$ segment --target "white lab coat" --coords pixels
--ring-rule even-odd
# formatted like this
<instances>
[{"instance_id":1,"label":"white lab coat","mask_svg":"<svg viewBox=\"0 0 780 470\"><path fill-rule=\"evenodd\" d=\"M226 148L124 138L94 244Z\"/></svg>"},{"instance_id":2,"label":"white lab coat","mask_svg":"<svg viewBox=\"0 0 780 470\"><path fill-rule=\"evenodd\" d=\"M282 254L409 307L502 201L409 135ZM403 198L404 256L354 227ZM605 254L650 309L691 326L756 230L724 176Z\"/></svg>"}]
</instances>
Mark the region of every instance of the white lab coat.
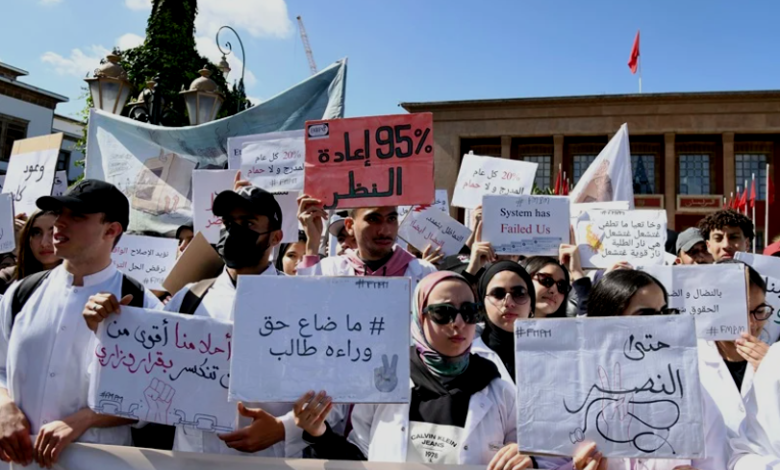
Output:
<instances>
[{"instance_id":1,"label":"white lab coat","mask_svg":"<svg viewBox=\"0 0 780 470\"><path fill-rule=\"evenodd\" d=\"M461 445L458 458L458 464L487 465L496 453L507 444L517 442L516 425L516 401L514 389L502 379L494 379L487 387L471 396ZM353 410L352 421L353 429L349 436L349 441L358 446L369 461L406 463L409 438L410 404L357 404ZM410 381L410 388L414 384Z\"/></svg>"},{"instance_id":2,"label":"white lab coat","mask_svg":"<svg viewBox=\"0 0 780 470\"><path fill-rule=\"evenodd\" d=\"M699 372L703 388L707 390L714 400L726 426L728 439L738 436L740 426L745 417L744 398L752 387L754 372L753 366L748 363L740 391L737 387L723 359L717 349L715 342L698 340Z\"/></svg>"},{"instance_id":3,"label":"white lab coat","mask_svg":"<svg viewBox=\"0 0 780 470\"><path fill-rule=\"evenodd\" d=\"M471 353L479 355L481 357L489 360L495 364L501 376L501 379L509 383L514 388L515 384L509 372L498 354L487 346L482 339L479 334L474 337L471 348ZM480 333L479 328L478 333Z\"/></svg>"},{"instance_id":4,"label":"white lab coat","mask_svg":"<svg viewBox=\"0 0 780 470\"><path fill-rule=\"evenodd\" d=\"M297 275L312 276L355 276L355 270L347 259L347 257L342 255L323 259L315 265L307 268L297 267ZM417 259L411 260L403 277L407 277L412 279L412 287L414 288L421 279L437 270L433 265L423 260ZM401 249L399 246L394 249Z\"/></svg>"},{"instance_id":5,"label":"white lab coat","mask_svg":"<svg viewBox=\"0 0 780 470\"><path fill-rule=\"evenodd\" d=\"M780 470L780 370L778 366L780 362L780 343L776 343L770 348L761 365L755 375L752 389L745 399L746 417L742 424L739 435L730 440L732 455L728 465L731 470Z\"/></svg>"}]
</instances>

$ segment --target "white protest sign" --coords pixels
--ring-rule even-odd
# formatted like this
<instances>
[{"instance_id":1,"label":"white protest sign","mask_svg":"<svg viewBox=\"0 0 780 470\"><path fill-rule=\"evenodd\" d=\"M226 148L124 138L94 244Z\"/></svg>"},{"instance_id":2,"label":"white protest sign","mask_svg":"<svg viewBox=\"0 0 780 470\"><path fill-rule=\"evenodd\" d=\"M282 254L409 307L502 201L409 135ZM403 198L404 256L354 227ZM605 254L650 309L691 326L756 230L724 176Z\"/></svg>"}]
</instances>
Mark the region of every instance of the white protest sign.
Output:
<instances>
[{"instance_id":1,"label":"white protest sign","mask_svg":"<svg viewBox=\"0 0 780 470\"><path fill-rule=\"evenodd\" d=\"M778 257L753 254L742 252L736 252L735 259L743 261L755 269L764 279L767 285L767 289L765 302L774 308L773 315L765 322L761 336L761 340L771 345L779 339L780 335L780 258Z\"/></svg>"},{"instance_id":2,"label":"white protest sign","mask_svg":"<svg viewBox=\"0 0 780 470\"><path fill-rule=\"evenodd\" d=\"M446 189L435 189L435 199L434 203L429 206L435 207L448 214L449 214L449 209L448 194ZM403 220L406 216L412 209L413 206L407 206L398 206L398 219Z\"/></svg>"},{"instance_id":3,"label":"white protest sign","mask_svg":"<svg viewBox=\"0 0 780 470\"><path fill-rule=\"evenodd\" d=\"M588 211L599 210L629 210L629 203L626 201L608 201L604 202L580 203L570 203L570 211L571 225L576 227L576 220L584 213Z\"/></svg>"},{"instance_id":4,"label":"white protest sign","mask_svg":"<svg viewBox=\"0 0 780 470\"><path fill-rule=\"evenodd\" d=\"M692 316L667 316L521 320L515 322L516 367L519 447L521 452L572 456L578 444L586 441L594 442L605 457L664 458L694 458L703 456L702 412L695 327Z\"/></svg>"},{"instance_id":5,"label":"white protest sign","mask_svg":"<svg viewBox=\"0 0 780 470\"><path fill-rule=\"evenodd\" d=\"M538 165L537 163L466 154L463 158L457 180L452 201L453 206L473 209L482 204L482 195L531 195Z\"/></svg>"},{"instance_id":6,"label":"white protest sign","mask_svg":"<svg viewBox=\"0 0 780 470\"><path fill-rule=\"evenodd\" d=\"M142 283L147 289L162 290L162 285L176 261L178 244L176 239L123 234L119 242L112 252L112 260L119 271Z\"/></svg>"},{"instance_id":7,"label":"white protest sign","mask_svg":"<svg viewBox=\"0 0 780 470\"><path fill-rule=\"evenodd\" d=\"M20 154L11 156L6 175L6 182L1 191L13 196L16 215L23 213L30 215L37 210L36 200L41 197L51 195L55 175L58 153L56 149L43 150Z\"/></svg>"},{"instance_id":8,"label":"white protest sign","mask_svg":"<svg viewBox=\"0 0 780 470\"><path fill-rule=\"evenodd\" d=\"M398 236L422 252L429 244L433 249L441 248L441 253L445 256L458 254L470 235L471 231L437 207L429 206L428 207L412 210L403 220L398 229Z\"/></svg>"},{"instance_id":9,"label":"white protest sign","mask_svg":"<svg viewBox=\"0 0 780 470\"><path fill-rule=\"evenodd\" d=\"M565 196L483 196L483 211L482 240L490 243L497 254L522 255L530 256L537 255L547 255L558 256L560 244L568 244L570 239L569 210L569 199Z\"/></svg>"},{"instance_id":10,"label":"white protest sign","mask_svg":"<svg viewBox=\"0 0 780 470\"><path fill-rule=\"evenodd\" d=\"M309 390L324 390L338 403L408 403L410 398L409 373L411 284L408 278L269 276L239 276L234 307L234 356L231 364L230 399L258 402L294 402Z\"/></svg>"},{"instance_id":11,"label":"white protest sign","mask_svg":"<svg viewBox=\"0 0 780 470\"><path fill-rule=\"evenodd\" d=\"M68 190L68 185L67 172L63 170L64 171L58 171L56 172L51 194L53 196L61 196Z\"/></svg>"},{"instance_id":12,"label":"white protest sign","mask_svg":"<svg viewBox=\"0 0 780 470\"><path fill-rule=\"evenodd\" d=\"M203 431L224 433L234 429L236 420L236 404L227 401L231 349L232 325L209 317L173 314L149 309L122 307L121 315L112 315L99 326L97 333L97 345L92 365L93 372L88 400L89 407L99 413L163 424L191 427Z\"/></svg>"},{"instance_id":13,"label":"white protest sign","mask_svg":"<svg viewBox=\"0 0 780 470\"><path fill-rule=\"evenodd\" d=\"M218 217L214 216L212 211L213 201L221 191L232 190L236 174L236 170L193 170L193 216L194 232L201 232L209 243L214 244L218 243L222 226L222 220Z\"/></svg>"},{"instance_id":14,"label":"white protest sign","mask_svg":"<svg viewBox=\"0 0 780 470\"><path fill-rule=\"evenodd\" d=\"M13 197L9 194L0 194L0 253L8 253L14 251L16 247L14 224L14 216Z\"/></svg>"},{"instance_id":15,"label":"white protest sign","mask_svg":"<svg viewBox=\"0 0 780 470\"><path fill-rule=\"evenodd\" d=\"M254 185L272 192L289 191L303 191L305 153L304 130L280 132L250 136L252 139L242 141L240 154L230 154L228 160L230 170L241 170L242 178L248 180Z\"/></svg>"},{"instance_id":16,"label":"white protest sign","mask_svg":"<svg viewBox=\"0 0 780 470\"><path fill-rule=\"evenodd\" d=\"M595 210L582 214L575 225L575 235L581 258L583 268L608 268L618 261L626 261L635 266L662 265L665 261L664 255L665 251L667 221L666 212L662 210Z\"/></svg>"},{"instance_id":17,"label":"white protest sign","mask_svg":"<svg viewBox=\"0 0 780 470\"><path fill-rule=\"evenodd\" d=\"M5 176L7 175L0 175L0 192L2 192L2 188L4 187L5 183Z\"/></svg>"},{"instance_id":18,"label":"white protest sign","mask_svg":"<svg viewBox=\"0 0 780 470\"><path fill-rule=\"evenodd\" d=\"M747 314L747 295L744 266L729 264L717 265L648 266L640 268L659 280L665 287L669 296L668 307L680 310L681 316L691 316L695 318L697 335L700 339L711 340L734 340L740 337L741 333L748 331Z\"/></svg>"},{"instance_id":19,"label":"white protest sign","mask_svg":"<svg viewBox=\"0 0 780 470\"><path fill-rule=\"evenodd\" d=\"M279 205L282 212L282 228L283 234L282 243L294 243L298 241L298 231L303 229L300 225L297 218L297 211L298 207L297 200L301 192L295 191L293 192L280 192L274 193L274 197Z\"/></svg>"}]
</instances>

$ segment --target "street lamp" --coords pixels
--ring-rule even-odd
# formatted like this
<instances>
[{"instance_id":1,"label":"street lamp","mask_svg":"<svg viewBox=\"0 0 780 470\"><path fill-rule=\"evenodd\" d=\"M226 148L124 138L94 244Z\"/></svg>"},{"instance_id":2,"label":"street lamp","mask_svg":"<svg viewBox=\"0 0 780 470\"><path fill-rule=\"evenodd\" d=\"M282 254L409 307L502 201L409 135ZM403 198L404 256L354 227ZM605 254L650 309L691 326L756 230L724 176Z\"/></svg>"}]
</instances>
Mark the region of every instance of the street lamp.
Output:
<instances>
[{"instance_id":1,"label":"street lamp","mask_svg":"<svg viewBox=\"0 0 780 470\"><path fill-rule=\"evenodd\" d=\"M229 64L226 59L226 56L223 54L220 62L218 66L217 66L221 71L223 74L226 81L231 70L232 70L229 65Z\"/></svg>"},{"instance_id":2,"label":"street lamp","mask_svg":"<svg viewBox=\"0 0 780 470\"><path fill-rule=\"evenodd\" d=\"M205 123L214 120L224 100L223 96L218 91L217 84L209 78L211 72L204 67L199 72L201 76L193 81L190 86L189 90L179 92L184 98L191 126Z\"/></svg>"},{"instance_id":3,"label":"street lamp","mask_svg":"<svg viewBox=\"0 0 780 470\"><path fill-rule=\"evenodd\" d=\"M91 97L96 108L114 114L119 114L131 93L133 88L131 83L127 79L127 73L118 63L120 57L112 53L106 56L106 61L99 68L94 71L94 77L84 79L88 84Z\"/></svg>"},{"instance_id":4,"label":"street lamp","mask_svg":"<svg viewBox=\"0 0 780 470\"><path fill-rule=\"evenodd\" d=\"M222 60L219 65L219 67L225 76L227 82L227 74L231 70L226 60L226 56L232 53L232 44L229 42L224 43L228 51L223 50L221 46L220 47L219 36L220 32L224 29L228 29L233 32L238 40L241 49L242 57L241 56L242 64L241 77L238 84L238 98L237 110L238 112L242 111L243 105L241 98L245 95L244 90L244 75L246 63L246 58L243 44L241 39L235 29L229 26L222 26L218 31L216 35L216 41L218 49L223 55ZM223 68L223 63L226 68Z\"/></svg>"}]
</instances>

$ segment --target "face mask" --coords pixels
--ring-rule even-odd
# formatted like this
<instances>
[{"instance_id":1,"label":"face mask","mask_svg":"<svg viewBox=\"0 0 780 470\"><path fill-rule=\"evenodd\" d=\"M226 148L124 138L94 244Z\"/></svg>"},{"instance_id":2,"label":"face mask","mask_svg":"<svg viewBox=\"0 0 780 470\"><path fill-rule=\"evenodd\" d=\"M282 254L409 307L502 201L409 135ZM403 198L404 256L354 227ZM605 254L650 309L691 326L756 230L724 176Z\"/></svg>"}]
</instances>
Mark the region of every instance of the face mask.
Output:
<instances>
[{"instance_id":1,"label":"face mask","mask_svg":"<svg viewBox=\"0 0 780 470\"><path fill-rule=\"evenodd\" d=\"M259 264L268 248L269 244L269 239L259 244L257 243L258 239L261 235L256 232L237 224L232 224L229 229L222 228L219 241L217 247L219 253L228 268L237 269L255 266Z\"/></svg>"}]
</instances>

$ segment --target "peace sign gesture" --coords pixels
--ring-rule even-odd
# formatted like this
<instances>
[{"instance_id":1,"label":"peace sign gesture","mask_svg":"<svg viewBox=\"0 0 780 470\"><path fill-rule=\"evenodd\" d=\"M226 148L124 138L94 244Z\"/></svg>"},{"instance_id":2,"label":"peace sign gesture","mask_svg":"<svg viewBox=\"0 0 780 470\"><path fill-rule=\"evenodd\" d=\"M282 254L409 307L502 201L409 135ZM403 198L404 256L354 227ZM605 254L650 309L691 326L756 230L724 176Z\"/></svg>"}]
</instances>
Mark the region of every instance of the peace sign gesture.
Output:
<instances>
[{"instance_id":1,"label":"peace sign gesture","mask_svg":"<svg viewBox=\"0 0 780 470\"><path fill-rule=\"evenodd\" d=\"M375 386L380 392L387 393L392 392L398 386L398 379L396 371L398 360L398 355L394 354L392 358L392 363L388 365L388 356L383 354L382 359L383 365L374 369Z\"/></svg>"}]
</instances>

